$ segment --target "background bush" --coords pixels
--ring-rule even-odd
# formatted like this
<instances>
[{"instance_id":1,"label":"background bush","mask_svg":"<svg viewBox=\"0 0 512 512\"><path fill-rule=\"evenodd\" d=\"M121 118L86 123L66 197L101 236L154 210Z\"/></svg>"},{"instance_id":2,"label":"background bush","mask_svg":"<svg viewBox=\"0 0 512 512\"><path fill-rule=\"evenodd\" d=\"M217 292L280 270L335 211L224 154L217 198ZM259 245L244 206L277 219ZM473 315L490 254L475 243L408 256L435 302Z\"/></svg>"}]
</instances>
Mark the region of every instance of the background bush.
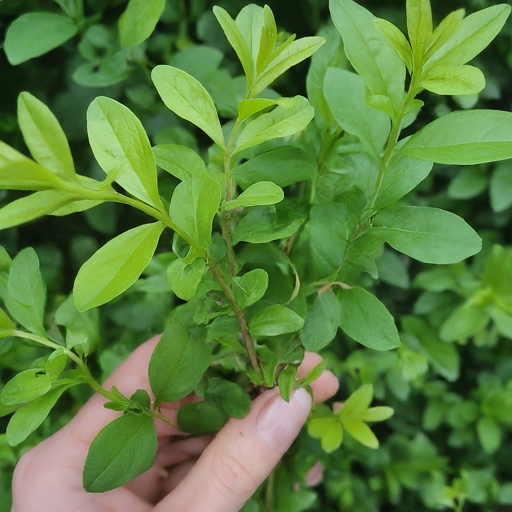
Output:
<instances>
[{"instance_id":1,"label":"background bush","mask_svg":"<svg viewBox=\"0 0 512 512\"><path fill-rule=\"evenodd\" d=\"M497 297L507 305L512 304L512 249L510 245L510 219L512 211L512 165L509 161L470 167L437 166L427 180L405 199L406 204L435 206L458 213L477 230L485 242L481 253L468 262L438 267L417 263L388 250L380 260L379 279L367 283L395 316L404 344L397 351L380 353L365 349L341 336L323 352L341 383L339 399L345 398L363 383L373 383L377 400L396 409L392 419L374 428L382 446L375 452L347 439L340 450L326 456L317 442L303 433L279 469L277 482L278 510L285 512L308 510L357 511L470 510L512 510L512 324L495 313L489 303ZM151 37L139 46L124 49L119 42L118 19L126 7L126 0L86 0L82 17L79 0L7 0L0 3L0 41L13 21L28 12L54 12L73 18L78 33L45 54L13 66L0 52L0 139L26 153L16 119L16 102L18 93L26 89L50 106L70 139L78 173L100 178L101 174L86 141L86 108L96 95L113 97L130 107L143 122L153 143L177 143L208 152L204 136L164 108L148 76L154 65L165 63L184 69L205 84L221 112L229 115L236 107L235 99L240 89L240 67L210 9L217 3L234 15L248 3L243 0L168 0L163 15ZM78 267L106 241L140 222L137 212L121 205L108 204L66 218L48 217L30 224L0 232L0 243L12 257L28 245L37 250L48 286L50 311L55 311L70 292ZM176 299L160 277L165 271L165 251L171 251L171 238L163 238L160 252L139 282L117 300L89 315L90 327L98 332L90 365L99 376L106 377L140 343L161 331ZM511 110L512 25L509 21L499 36L477 61L487 78L487 88L477 97L442 97L425 95L420 125L452 110L477 107ZM87 388L77 387L64 397L40 430L13 450L0 435L0 512L10 512L10 485L13 468L23 452L64 425L89 396ZM268 0L280 28L304 37L322 30L331 35L327 0ZM38 350L9 339L0 342L0 376L4 383L38 356ZM376 14L405 29L404 0L369 0L360 2ZM274 87L282 95L306 94L308 62L288 71ZM278 485L295 478L299 481L318 458L325 471L321 485L294 495ZM487 0L432 0L436 20L463 6L469 13L493 4ZM0 191L0 207L20 193ZM244 510L261 511L258 496ZM177 184L171 176L162 177L170 191ZM7 418L0 418L0 431L5 431ZM462 304L470 305L452 315Z\"/></svg>"}]
</instances>

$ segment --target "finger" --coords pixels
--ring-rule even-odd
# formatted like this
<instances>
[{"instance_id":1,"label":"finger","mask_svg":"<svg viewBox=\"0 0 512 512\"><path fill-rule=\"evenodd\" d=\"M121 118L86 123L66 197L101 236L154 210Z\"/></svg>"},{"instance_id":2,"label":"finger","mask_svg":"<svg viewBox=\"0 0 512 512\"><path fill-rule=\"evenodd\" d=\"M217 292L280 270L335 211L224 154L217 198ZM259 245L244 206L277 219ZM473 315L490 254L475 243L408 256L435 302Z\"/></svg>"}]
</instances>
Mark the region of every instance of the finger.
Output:
<instances>
[{"instance_id":1,"label":"finger","mask_svg":"<svg viewBox=\"0 0 512 512\"><path fill-rule=\"evenodd\" d=\"M305 389L296 390L288 404L281 398L277 388L264 393L254 401L249 415L240 420L231 419L203 453L198 462L177 488L154 508L154 512L176 512L180 511L195 512L234 512L239 510L255 491L272 470L295 439L307 418L311 407L311 398Z\"/></svg>"},{"instance_id":2,"label":"finger","mask_svg":"<svg viewBox=\"0 0 512 512\"><path fill-rule=\"evenodd\" d=\"M320 377L313 382L311 386L313 393L313 398L316 403L322 402L334 396L339 387L339 382L337 377L332 372L325 370ZM306 352L303 361L298 369L297 376L299 378L303 378L314 368L324 360L318 353Z\"/></svg>"}]
</instances>

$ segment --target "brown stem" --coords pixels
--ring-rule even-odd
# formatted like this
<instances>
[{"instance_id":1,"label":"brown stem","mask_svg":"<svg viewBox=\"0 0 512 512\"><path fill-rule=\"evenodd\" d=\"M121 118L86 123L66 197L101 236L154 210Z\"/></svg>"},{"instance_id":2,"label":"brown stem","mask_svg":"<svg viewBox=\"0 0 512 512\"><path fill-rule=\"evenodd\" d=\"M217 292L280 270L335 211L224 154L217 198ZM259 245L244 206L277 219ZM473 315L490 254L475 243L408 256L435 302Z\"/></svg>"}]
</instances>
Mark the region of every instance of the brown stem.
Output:
<instances>
[{"instance_id":1,"label":"brown stem","mask_svg":"<svg viewBox=\"0 0 512 512\"><path fill-rule=\"evenodd\" d=\"M259 373L261 372L254 350L247 323L243 311L238 304L234 295L219 269L216 266L210 257L208 263L214 276L221 286L228 300L232 306L240 326L244 341L252 367Z\"/></svg>"}]
</instances>

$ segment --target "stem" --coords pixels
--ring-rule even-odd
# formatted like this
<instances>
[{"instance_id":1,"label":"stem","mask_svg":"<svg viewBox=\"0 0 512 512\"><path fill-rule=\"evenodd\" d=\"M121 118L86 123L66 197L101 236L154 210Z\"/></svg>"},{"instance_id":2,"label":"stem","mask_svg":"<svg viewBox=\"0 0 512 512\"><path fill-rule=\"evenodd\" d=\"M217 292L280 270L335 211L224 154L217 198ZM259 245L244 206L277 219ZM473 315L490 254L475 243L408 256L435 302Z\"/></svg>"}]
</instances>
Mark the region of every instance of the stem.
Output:
<instances>
[{"instance_id":1,"label":"stem","mask_svg":"<svg viewBox=\"0 0 512 512\"><path fill-rule=\"evenodd\" d=\"M153 410L149 410L151 411L147 411L151 416L157 418L174 427L178 429L179 429L179 426L174 422L170 420L163 415L157 411Z\"/></svg>"},{"instance_id":2,"label":"stem","mask_svg":"<svg viewBox=\"0 0 512 512\"><path fill-rule=\"evenodd\" d=\"M228 300L232 306L240 326L244 341L249 357L253 369L259 373L261 372L254 350L247 323L243 311L238 304L232 291L219 270L215 265L210 256L208 259L208 263L212 272L216 279L222 287L225 294Z\"/></svg>"}]
</instances>

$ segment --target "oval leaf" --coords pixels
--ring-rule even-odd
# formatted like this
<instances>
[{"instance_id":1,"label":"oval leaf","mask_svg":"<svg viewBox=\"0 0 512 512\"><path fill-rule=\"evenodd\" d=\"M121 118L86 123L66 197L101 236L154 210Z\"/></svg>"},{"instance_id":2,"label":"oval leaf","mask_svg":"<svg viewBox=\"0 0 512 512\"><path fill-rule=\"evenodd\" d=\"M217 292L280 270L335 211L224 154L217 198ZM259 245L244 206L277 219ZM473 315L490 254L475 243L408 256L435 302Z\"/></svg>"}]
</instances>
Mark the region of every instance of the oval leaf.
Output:
<instances>
[{"instance_id":1,"label":"oval leaf","mask_svg":"<svg viewBox=\"0 0 512 512\"><path fill-rule=\"evenodd\" d=\"M260 311L253 317L249 323L249 329L252 334L256 336L276 336L282 334L291 333L300 329L304 324L304 319L290 309L280 305L272 305Z\"/></svg>"},{"instance_id":2,"label":"oval leaf","mask_svg":"<svg viewBox=\"0 0 512 512\"><path fill-rule=\"evenodd\" d=\"M423 77L420 83L421 87L440 95L470 95L480 93L484 88L486 84L484 75L478 68L467 65L461 66L436 66Z\"/></svg>"},{"instance_id":3,"label":"oval leaf","mask_svg":"<svg viewBox=\"0 0 512 512\"><path fill-rule=\"evenodd\" d=\"M165 8L165 0L130 0L126 9L119 21L119 32L121 45L126 48L140 44L148 38L154 30Z\"/></svg>"},{"instance_id":4,"label":"oval leaf","mask_svg":"<svg viewBox=\"0 0 512 512\"><path fill-rule=\"evenodd\" d=\"M250 186L235 199L227 202L222 205L222 211L229 211L235 208L242 207L248 207L252 206L276 204L284 199L284 192L279 186L269 181L262 181Z\"/></svg>"},{"instance_id":5,"label":"oval leaf","mask_svg":"<svg viewBox=\"0 0 512 512\"><path fill-rule=\"evenodd\" d=\"M200 436L213 433L218 431L226 424L229 419L229 415L224 412L219 406L212 402L205 401L203 402L190 403L181 407L178 412L177 418L180 429L195 436Z\"/></svg>"}]
</instances>

